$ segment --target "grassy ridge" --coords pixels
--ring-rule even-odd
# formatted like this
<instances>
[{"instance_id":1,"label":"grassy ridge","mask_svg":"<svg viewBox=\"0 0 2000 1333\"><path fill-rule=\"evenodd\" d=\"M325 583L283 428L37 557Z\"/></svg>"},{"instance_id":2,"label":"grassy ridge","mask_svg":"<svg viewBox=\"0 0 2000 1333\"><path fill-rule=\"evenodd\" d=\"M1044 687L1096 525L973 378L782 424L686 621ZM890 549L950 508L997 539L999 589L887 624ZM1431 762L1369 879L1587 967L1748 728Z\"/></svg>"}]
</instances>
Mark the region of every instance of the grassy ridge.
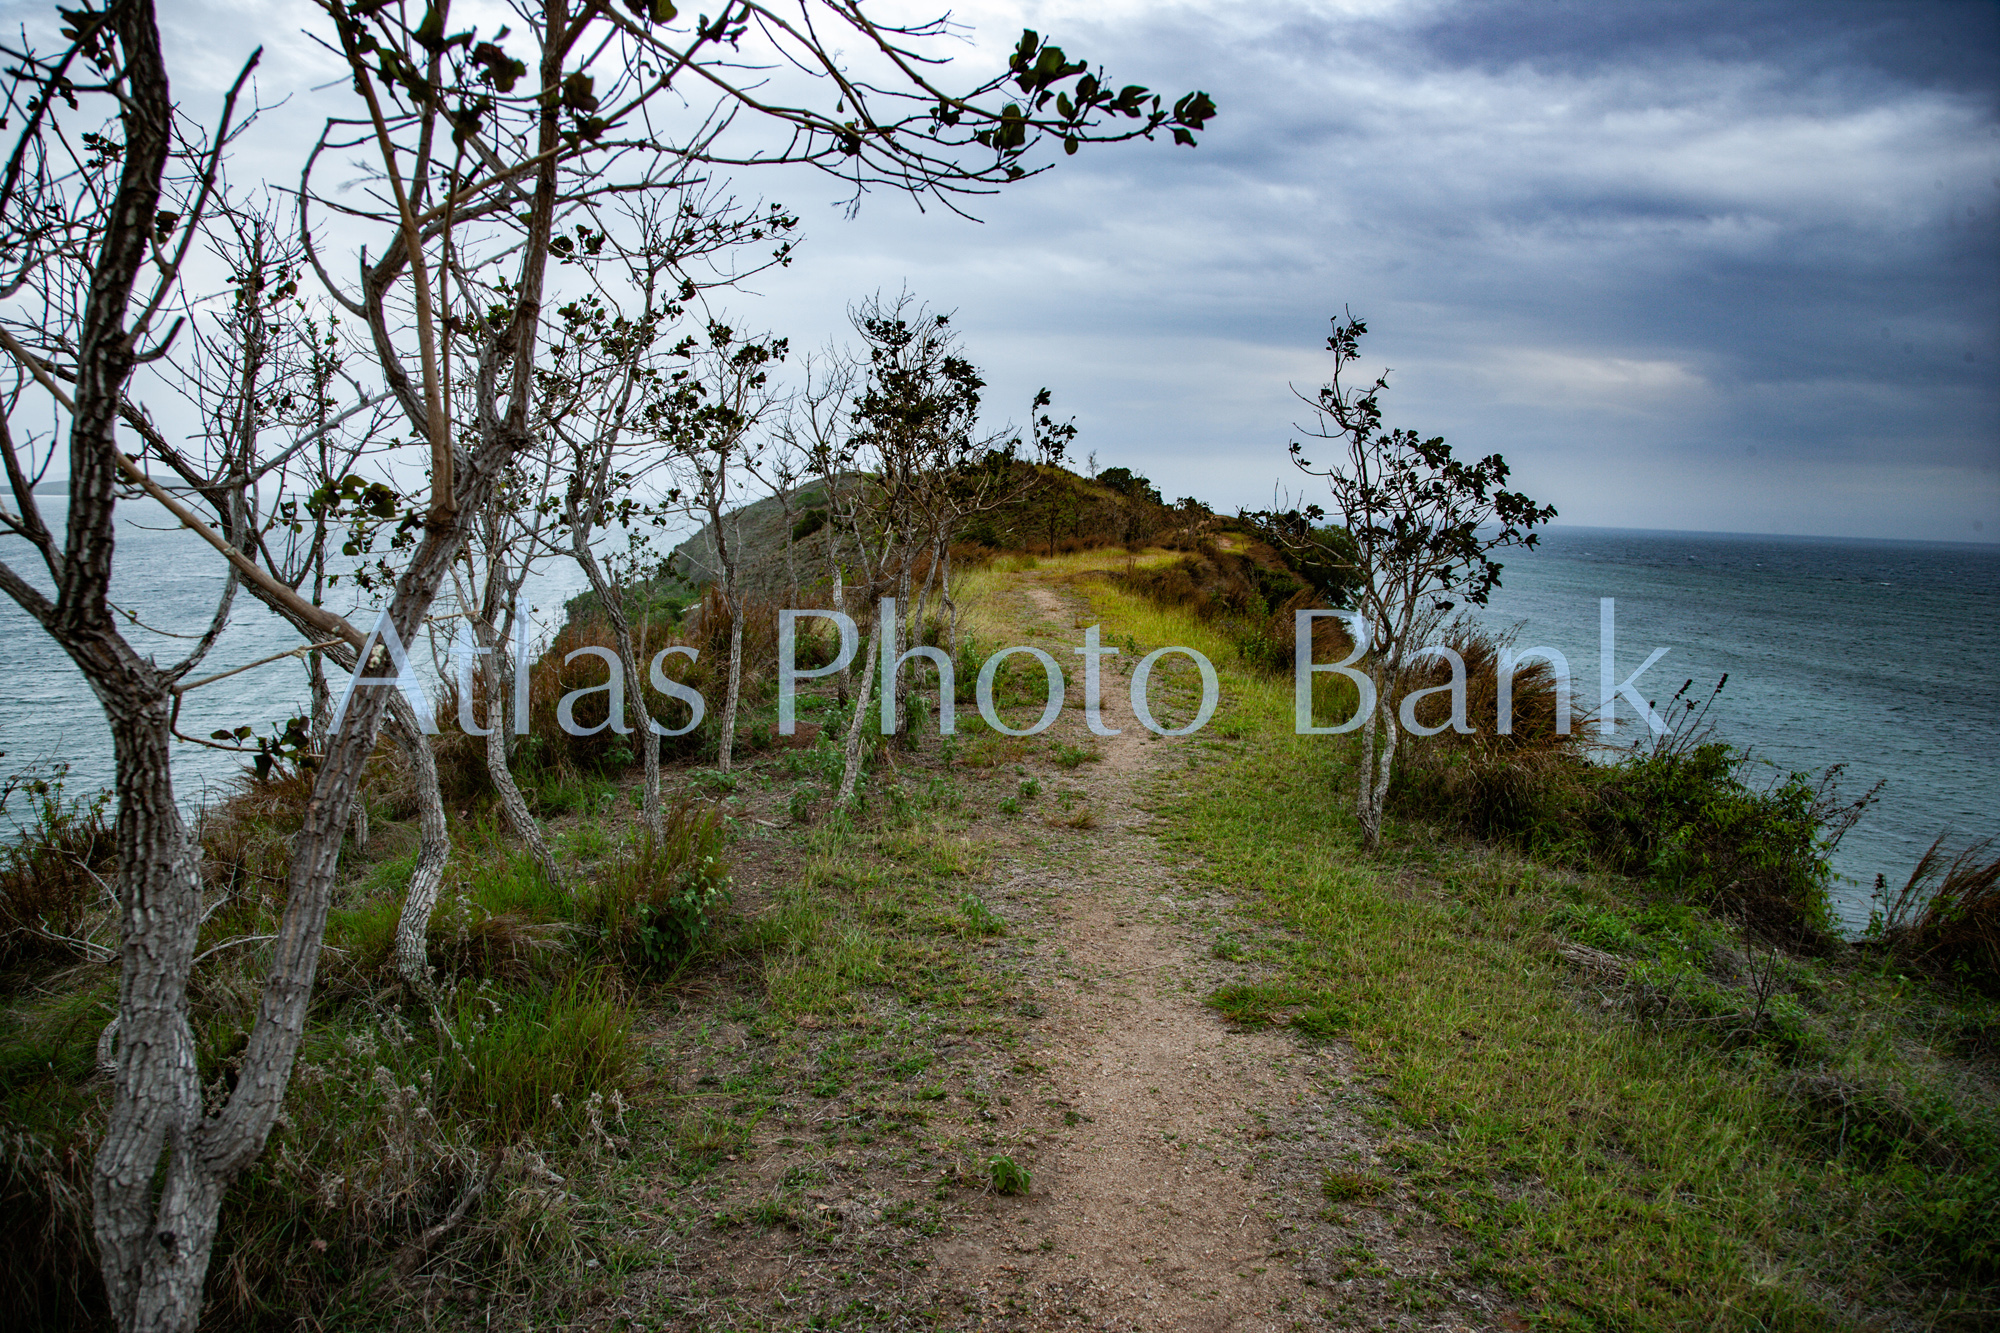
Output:
<instances>
[{"instance_id":1,"label":"grassy ridge","mask_svg":"<svg viewBox=\"0 0 2000 1333\"><path fill-rule=\"evenodd\" d=\"M356 860L328 926L329 953L284 1128L231 1198L212 1278L216 1327L259 1327L308 1307L345 1326L395 1326L451 1283L489 1318L568 1319L654 1266L669 1235L702 1277L662 1293L655 1313L759 1309L721 1279L746 1246L791 1236L818 1256L918 1273L953 1190L1006 1191L1023 1144L989 1112L1031 1094L1035 1069L1015 1047L1039 1013L1020 983L1033 951L1032 909L990 886L991 862L1016 818L1074 831L1094 822L1056 783L1094 750L991 733L966 706L980 654L1044 631L1067 643L1081 637L1016 575L1073 581L1126 656L1173 644L1198 648L1222 673L1222 708L1150 792L1175 861L1286 929L1257 955L1271 979L1226 987L1210 1001L1232 1019L1352 1042L1397 1112L1381 1124L1402 1182L1472 1239L1477 1267L1552 1328L1620 1329L1982 1326L1994 1319L2000 1177L1989 1063L1993 1012L1861 961L1764 953L1723 920L1618 877L1559 868L1393 823L1386 855L1362 858L1350 818L1346 740L1291 735L1291 688L1223 625L1136 599L1103 576L1179 558L1117 551L1007 559L966 578L958 738L884 746L860 810L828 812L842 718L828 690L801 700L801 716L826 728L809 748L766 752L731 779L689 770L669 845L649 851L632 821L631 774L541 772L534 791L573 893L558 893L486 823L461 816L450 890L430 930L439 1006L411 1003L393 981L390 954L414 833L380 821L376 861ZM46 963L11 976L0 1019L0 1291L47 1324L88 1318L88 1158L109 1085L93 1071L113 979L105 966ZM218 830L212 869L237 895L203 933L208 957L193 999L204 1076L221 1088L249 1023L273 898L262 890L289 819L275 786ZM814 1192L832 1175L891 1196L884 1249L860 1251ZM1192 715L1195 672L1171 656L1154 672L1153 712L1168 727ZM1000 708L1019 726L1040 711L1041 668L1017 656L997 682ZM463 1200L471 1210L420 1262L433 1287L397 1289L407 1245ZM762 887L724 912L723 843ZM1320 678L1326 719L1352 710L1342 682ZM873 1315L823 1292L819 1313L867 1325ZM1367 1190L1330 1164L1327 1189ZM631 1232L640 1204L660 1232ZM1072 659L1068 708L1083 704Z\"/></svg>"},{"instance_id":2,"label":"grassy ridge","mask_svg":"<svg viewBox=\"0 0 2000 1333\"><path fill-rule=\"evenodd\" d=\"M1222 670L1226 704L1200 781L1163 780L1157 795L1166 837L1213 878L1297 933L1272 1001L1306 1002L1318 1029L1335 1026L1376 1069L1401 1113L1399 1161L1435 1211L1479 1242L1483 1266L1557 1328L1821 1329L1884 1314L1975 1324L1993 1314L1993 1212L1990 1104L1946 1095L1952 1071L1910 1038L1927 1018L1900 978L1820 972L1784 959L1803 993L1819 992L1811 1070L1770 1042L1724 1043L1698 1023L1645 1022L1624 997L1646 965L1668 975L1673 949L1630 960L1614 1000L1561 952L1576 923L1646 921L1629 882L1550 870L1520 858L1439 842L1407 831L1379 861L1362 857L1348 807L1351 756L1341 740L1291 735L1289 683L1250 671L1205 627L1099 584L1089 594L1109 633L1202 648ZM1857 1114L1831 1145L1809 1094L1814 1076L1843 1087L1899 1090L1890 1100L1931 1107L1895 1135L1879 1115ZM1684 910L1653 935L1714 950L1727 927ZM1239 1010L1255 997L1218 997Z\"/></svg>"}]
</instances>

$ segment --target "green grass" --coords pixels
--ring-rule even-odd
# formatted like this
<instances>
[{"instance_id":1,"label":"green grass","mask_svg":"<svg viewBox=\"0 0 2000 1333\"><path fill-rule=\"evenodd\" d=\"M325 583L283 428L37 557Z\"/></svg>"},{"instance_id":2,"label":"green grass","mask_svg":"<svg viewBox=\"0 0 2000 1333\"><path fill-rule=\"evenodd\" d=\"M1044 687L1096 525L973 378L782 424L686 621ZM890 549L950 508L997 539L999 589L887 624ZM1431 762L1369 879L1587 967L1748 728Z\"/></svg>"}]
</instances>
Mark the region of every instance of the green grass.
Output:
<instances>
[{"instance_id":1,"label":"green grass","mask_svg":"<svg viewBox=\"0 0 2000 1333\"><path fill-rule=\"evenodd\" d=\"M1593 1003L1555 949L1549 925L1685 965L1701 935L1683 911L1680 933L1624 904L1622 881L1551 875L1523 860L1440 843L1391 827L1390 851L1374 862L1361 854L1349 810L1350 759L1342 741L1291 735L1289 683L1222 665L1225 719L1247 742L1215 757L1199 782L1167 780L1153 796L1172 852L1289 929L1295 941L1279 980L1221 990L1209 1002L1242 1024L1292 1023L1349 1040L1404 1120L1392 1159L1434 1213L1472 1236L1484 1271L1558 1329L1826 1329L1874 1303L1903 1303L1934 1315L1992 1304L1970 1287L1994 1276L1990 1250L1969 1254L1995 1229L1991 1163L1927 1181L1910 1144L1896 1143L1880 1171L1801 1130L1788 1063L1766 1043L1721 1043L1698 1023L1641 1022ZM1872 1041L1827 1019L1813 1022L1827 1044L1818 1054L1843 1075L1924 1084L1935 1073L1903 1064L1897 1042ZM1206 628L1101 586L1090 593L1107 626L1150 640L1201 645ZM1959 1134L1971 1145L1991 1136L1991 1108L1973 1108Z\"/></svg>"}]
</instances>

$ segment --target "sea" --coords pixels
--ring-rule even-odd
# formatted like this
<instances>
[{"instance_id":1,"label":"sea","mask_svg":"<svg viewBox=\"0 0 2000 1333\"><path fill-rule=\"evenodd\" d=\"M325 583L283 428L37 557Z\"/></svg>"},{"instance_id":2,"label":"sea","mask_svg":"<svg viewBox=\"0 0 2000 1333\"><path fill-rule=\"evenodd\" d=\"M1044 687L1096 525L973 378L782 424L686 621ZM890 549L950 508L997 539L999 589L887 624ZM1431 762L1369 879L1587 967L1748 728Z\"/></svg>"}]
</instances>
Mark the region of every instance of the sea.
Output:
<instances>
[{"instance_id":1,"label":"sea","mask_svg":"<svg viewBox=\"0 0 2000 1333\"><path fill-rule=\"evenodd\" d=\"M1728 677L1707 718L1716 737L1750 752L1752 782L1844 765L1838 789L1856 797L1881 782L1880 795L1836 849L1834 903L1849 929L1866 926L1876 875L1899 888L1932 842L1943 834L1953 846L2000 834L2000 545L1568 527L1555 527L1534 550L1501 551L1502 577L1481 617L1492 627L1517 631L1517 651L1541 644L1559 649L1570 663L1578 717L1600 707L1603 600L1612 600L1615 688L1657 648L1667 651L1633 686L1644 700L1663 706L1686 681L1698 702ZM1652 733L1620 697L1613 741L1643 741Z\"/></svg>"},{"instance_id":2,"label":"sea","mask_svg":"<svg viewBox=\"0 0 2000 1333\"><path fill-rule=\"evenodd\" d=\"M67 765L65 792L80 797L113 785L111 738L100 706L79 670L13 599L0 595L0 776ZM126 639L164 665L182 658L213 616L225 579L219 558L151 499L119 502L111 595ZM310 685L304 660L287 656L185 693L178 731L198 738L247 725L266 736L282 729L288 718L309 712ZM297 631L239 590L225 632L187 679L195 680L232 670L299 646ZM242 780L244 756L182 742L174 759L177 798L187 810L224 798ZM588 586L573 560L560 559L541 565L524 587L537 647L545 645L564 618L564 603ZM47 594L53 587L40 560L22 538L0 534L0 559ZM417 672L434 684L451 647L452 629L447 623L410 651ZM362 624L373 624L376 603L344 579L326 600L331 608ZM38 496L46 524L61 538L67 495ZM11 808L0 819L0 837L13 831L6 819L19 813Z\"/></svg>"},{"instance_id":3,"label":"sea","mask_svg":"<svg viewBox=\"0 0 2000 1333\"><path fill-rule=\"evenodd\" d=\"M1708 716L1717 736L1751 753L1753 781L1841 765L1840 790L1857 795L1882 782L1879 798L1836 850L1835 905L1851 929L1866 924L1876 875L1898 886L1941 833L1958 843L2000 833L2000 549L1985 545L1557 527L1533 550L1504 552L1502 582L1481 614L1492 627L1516 631L1518 648L1556 647L1570 663L1578 721L1599 707L1602 602L1613 602L1616 684L1659 648L1666 652L1633 687L1662 706L1686 680L1700 699L1726 674L1728 682ZM0 599L0 775L63 762L71 794L86 794L112 783L111 745L99 705L76 668L10 599ZM213 556L150 501L122 504L112 592L132 640L164 661L181 654L205 625L223 581ZM198 736L247 724L266 734L306 708L308 685L303 663L288 657L187 693L180 730ZM228 671L298 645L291 629L239 593L230 624L196 676ZM176 758L177 793L189 807L225 795L242 773L240 757L183 743ZM554 561L528 585L536 636L546 640L585 581L570 561ZM48 581L23 541L0 536L0 559L45 588ZM1643 741L1650 732L1621 698L1613 741ZM65 498L42 497L48 522L61 523ZM343 589L341 611L364 615L355 592ZM448 633L416 655L421 662L448 648Z\"/></svg>"}]
</instances>

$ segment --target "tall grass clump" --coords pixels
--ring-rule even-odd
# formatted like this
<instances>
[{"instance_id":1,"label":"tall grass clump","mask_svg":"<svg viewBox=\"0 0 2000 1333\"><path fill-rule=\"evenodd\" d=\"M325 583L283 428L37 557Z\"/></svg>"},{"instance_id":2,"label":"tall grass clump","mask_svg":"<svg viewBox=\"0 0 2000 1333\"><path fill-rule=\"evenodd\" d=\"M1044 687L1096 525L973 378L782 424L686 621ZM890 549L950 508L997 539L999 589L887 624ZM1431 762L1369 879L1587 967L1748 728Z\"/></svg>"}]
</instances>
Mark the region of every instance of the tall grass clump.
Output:
<instances>
[{"instance_id":1,"label":"tall grass clump","mask_svg":"<svg viewBox=\"0 0 2000 1333\"><path fill-rule=\"evenodd\" d=\"M13 815L8 806L19 800L24 810L15 823L16 838L0 848L0 970L33 961L90 957L102 947L86 939L93 910L108 901L105 885L116 870L113 832L109 818L110 792L102 791L89 798L68 797L64 788L68 765L59 764L45 774L31 770L11 776L0 787L0 811Z\"/></svg>"},{"instance_id":2,"label":"tall grass clump","mask_svg":"<svg viewBox=\"0 0 2000 1333\"><path fill-rule=\"evenodd\" d=\"M1899 963L1939 980L1963 985L1991 996L2000 996L2000 856L1993 839L1979 840L1950 855L1941 835L1921 857L1905 885L1879 908L1870 933L1883 941Z\"/></svg>"},{"instance_id":3,"label":"tall grass clump","mask_svg":"<svg viewBox=\"0 0 2000 1333\"><path fill-rule=\"evenodd\" d=\"M665 835L657 840L646 834L578 903L581 924L595 932L606 951L640 974L669 974L686 962L715 931L718 913L728 900L731 882L722 854L725 832L721 810L681 800L667 811Z\"/></svg>"},{"instance_id":4,"label":"tall grass clump","mask_svg":"<svg viewBox=\"0 0 2000 1333\"><path fill-rule=\"evenodd\" d=\"M1570 814L1581 804L1588 770L1584 743L1574 719L1564 719L1558 707L1558 681L1547 663L1538 658L1514 670L1510 690L1511 732L1498 732L1499 656L1514 646L1513 635L1492 632L1462 617L1423 641L1444 643L1460 655L1466 670L1466 717L1476 732L1462 735L1447 725L1451 707L1446 696L1430 696L1412 714L1425 726L1445 726L1437 735L1407 737L1398 752L1398 768L1389 798L1393 809L1531 851L1551 848L1569 837ZM1444 662L1428 659L1407 671L1395 694L1450 684L1450 669ZM1336 627L1337 649L1344 656L1352 646Z\"/></svg>"}]
</instances>

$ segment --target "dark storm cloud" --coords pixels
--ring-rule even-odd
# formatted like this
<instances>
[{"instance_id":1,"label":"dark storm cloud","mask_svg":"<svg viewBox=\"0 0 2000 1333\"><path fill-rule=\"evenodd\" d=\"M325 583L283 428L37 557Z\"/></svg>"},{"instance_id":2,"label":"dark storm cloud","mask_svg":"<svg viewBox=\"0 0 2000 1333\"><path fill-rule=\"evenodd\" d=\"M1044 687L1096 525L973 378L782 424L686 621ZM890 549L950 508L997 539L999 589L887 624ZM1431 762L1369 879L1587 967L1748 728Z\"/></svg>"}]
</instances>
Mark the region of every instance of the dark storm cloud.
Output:
<instances>
[{"instance_id":1,"label":"dark storm cloud","mask_svg":"<svg viewBox=\"0 0 2000 1333\"><path fill-rule=\"evenodd\" d=\"M1326 317L1348 302L1372 320L1372 356L1397 368L1389 413L1473 449L1499 448L1574 521L1965 538L2000 534L1995 326L2000 322L2000 137L1993 72L2000 64L1993 6L1556 4L1357 6L1355 12L1232 8L1026 19L1115 68L1164 88L1206 87L1224 110L1200 149L1089 152L986 208L975 259L951 230L888 226L895 242L864 245L892 275L963 309L965 327L997 341L996 378L1013 392L1054 377L1106 459L1154 468L1170 489L1240 504L1267 498L1297 406L1286 383L1313 384ZM1005 14L979 15L983 50L1011 35ZM838 253L850 242L821 230L816 242Z\"/></svg>"},{"instance_id":2,"label":"dark storm cloud","mask_svg":"<svg viewBox=\"0 0 2000 1333\"><path fill-rule=\"evenodd\" d=\"M1327 317L1348 304L1371 321L1370 366L1394 366L1389 418L1512 460L1517 481L1579 523L1952 538L2000 538L2000 5L1682 3L1550 0L1349 0L1323 5L977 4L956 11L975 31L949 81L968 84L1001 67L1022 26L1033 26L1114 74L1170 93L1205 87L1222 111L1195 151L1160 143L1087 149L1046 175L974 204L978 225L877 194L848 222L841 188L809 173L743 172L735 188L799 207L807 235L796 266L717 302L744 325L777 329L803 348L842 332L846 302L899 284L958 314L997 417L1019 416L1043 383L1083 428L1082 449L1224 506L1268 501L1299 406L1287 387L1319 382ZM321 82L315 50L292 34L311 13L247 0L244 11L188 4L175 35L192 59L214 32L261 29L273 95ZM274 181L295 176L295 144L259 144ZM241 54L216 64L210 83L225 84Z\"/></svg>"},{"instance_id":3,"label":"dark storm cloud","mask_svg":"<svg viewBox=\"0 0 2000 1333\"><path fill-rule=\"evenodd\" d=\"M1790 89L1864 97L1894 83L1993 98L1995 49L2000 46L2000 6L1986 0L1926 4L1903 0L1845 3L1835 0L1750 4L1737 0L1666 4L1653 0L1477 0L1445 10L1415 27L1412 37L1444 64L1493 70L1518 63L1541 69L1592 71L1671 57L1727 64L1768 63L1781 73Z\"/></svg>"}]
</instances>

